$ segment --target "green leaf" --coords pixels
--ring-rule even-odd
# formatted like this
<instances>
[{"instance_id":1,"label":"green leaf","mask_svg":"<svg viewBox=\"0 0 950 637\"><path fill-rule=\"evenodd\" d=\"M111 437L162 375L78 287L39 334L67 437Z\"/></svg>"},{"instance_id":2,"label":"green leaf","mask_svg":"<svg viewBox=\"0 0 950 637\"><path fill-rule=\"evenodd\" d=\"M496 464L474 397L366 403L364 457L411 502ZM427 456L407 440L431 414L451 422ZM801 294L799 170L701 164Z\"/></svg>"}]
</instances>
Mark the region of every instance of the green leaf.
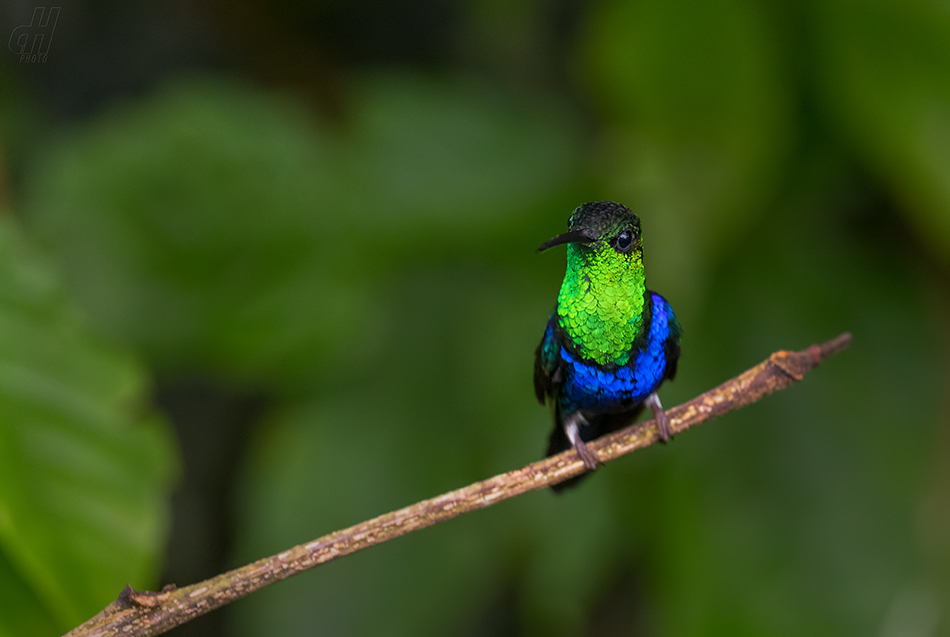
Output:
<instances>
[{"instance_id":1,"label":"green leaf","mask_svg":"<svg viewBox=\"0 0 950 637\"><path fill-rule=\"evenodd\" d=\"M79 317L50 268L31 252L10 216L0 217L0 588L5 602L0 606L0 634L59 634L91 616L113 600L127 583L139 588L153 586L167 526L167 501L175 455L168 428L144 409L146 378L135 361L96 340Z\"/></svg>"}]
</instances>

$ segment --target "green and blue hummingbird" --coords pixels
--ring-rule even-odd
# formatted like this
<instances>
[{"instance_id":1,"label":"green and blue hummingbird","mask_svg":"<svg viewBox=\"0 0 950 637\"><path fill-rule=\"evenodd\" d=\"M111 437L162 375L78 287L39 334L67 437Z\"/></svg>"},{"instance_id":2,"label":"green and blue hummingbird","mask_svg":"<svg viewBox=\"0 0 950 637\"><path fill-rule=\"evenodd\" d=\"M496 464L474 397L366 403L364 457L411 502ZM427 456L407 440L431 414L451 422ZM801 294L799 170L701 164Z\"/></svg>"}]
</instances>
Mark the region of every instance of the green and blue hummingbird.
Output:
<instances>
[{"instance_id":1,"label":"green and blue hummingbird","mask_svg":"<svg viewBox=\"0 0 950 637\"><path fill-rule=\"evenodd\" d=\"M547 457L573 447L589 470L595 470L598 460L585 443L630 424L648 405L656 418L661 439L665 442L674 434L656 392L665 380L674 378L680 353L681 328L666 298L646 288L639 218L627 207L610 201L585 203L574 210L568 222L568 231L544 243L538 251L567 243L567 267L556 305L535 355L534 384L537 398L543 405L548 398L553 405L554 428L550 436ZM583 475L555 485L555 491L575 483Z\"/></svg>"}]
</instances>

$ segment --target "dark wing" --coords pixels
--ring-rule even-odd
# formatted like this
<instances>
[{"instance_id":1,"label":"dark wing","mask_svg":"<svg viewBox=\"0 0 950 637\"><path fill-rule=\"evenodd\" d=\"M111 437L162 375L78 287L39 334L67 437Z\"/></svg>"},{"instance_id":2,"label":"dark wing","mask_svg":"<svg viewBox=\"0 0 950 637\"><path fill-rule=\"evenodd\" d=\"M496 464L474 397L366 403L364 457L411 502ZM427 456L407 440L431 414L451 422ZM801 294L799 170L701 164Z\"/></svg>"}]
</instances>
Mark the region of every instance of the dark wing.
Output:
<instances>
[{"instance_id":1,"label":"dark wing","mask_svg":"<svg viewBox=\"0 0 950 637\"><path fill-rule=\"evenodd\" d=\"M670 308L668 327L669 333L664 345L666 364L665 379L674 380L677 370L678 360L680 356L680 340L682 329L671 309Z\"/></svg>"},{"instance_id":2,"label":"dark wing","mask_svg":"<svg viewBox=\"0 0 950 637\"><path fill-rule=\"evenodd\" d=\"M561 348L553 329L553 317L548 324L543 337L535 352L534 376L534 386L537 399L543 405L547 396L555 396L563 378L563 361L560 355Z\"/></svg>"}]
</instances>

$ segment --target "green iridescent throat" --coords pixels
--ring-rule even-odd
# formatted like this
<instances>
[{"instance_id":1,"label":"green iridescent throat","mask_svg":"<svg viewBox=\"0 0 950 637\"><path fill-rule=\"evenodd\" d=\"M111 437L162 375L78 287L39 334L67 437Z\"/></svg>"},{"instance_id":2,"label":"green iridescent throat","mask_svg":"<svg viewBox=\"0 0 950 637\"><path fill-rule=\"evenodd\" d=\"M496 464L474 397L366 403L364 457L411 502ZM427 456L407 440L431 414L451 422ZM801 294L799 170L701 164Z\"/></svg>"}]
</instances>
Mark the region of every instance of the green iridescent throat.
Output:
<instances>
[{"instance_id":1,"label":"green iridescent throat","mask_svg":"<svg viewBox=\"0 0 950 637\"><path fill-rule=\"evenodd\" d=\"M611 363L621 365L628 363L631 347L641 328L645 289L645 279L641 251L635 251L629 254L620 254L603 242L594 247L582 247L570 243L567 248L567 269L558 298L557 314L559 323L577 347L583 357L603 365Z\"/></svg>"}]
</instances>

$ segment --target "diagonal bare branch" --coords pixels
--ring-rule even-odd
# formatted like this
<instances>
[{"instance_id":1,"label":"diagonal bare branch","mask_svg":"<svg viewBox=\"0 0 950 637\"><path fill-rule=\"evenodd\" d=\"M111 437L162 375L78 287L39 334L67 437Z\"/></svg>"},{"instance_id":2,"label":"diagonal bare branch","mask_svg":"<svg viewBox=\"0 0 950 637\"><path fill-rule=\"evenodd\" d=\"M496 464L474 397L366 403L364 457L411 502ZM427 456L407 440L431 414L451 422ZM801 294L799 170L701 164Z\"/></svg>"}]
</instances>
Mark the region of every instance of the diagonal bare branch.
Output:
<instances>
[{"instance_id":1,"label":"diagonal bare branch","mask_svg":"<svg viewBox=\"0 0 950 637\"><path fill-rule=\"evenodd\" d=\"M530 491L560 482L584 472L584 464L572 450L375 518L187 587L153 592L139 592L128 586L117 599L97 615L68 633L66 637L103 637L117 635L151 636L157 635L271 584L343 556ZM751 369L690 401L667 411L674 432L678 433L737 408L754 402L801 379L823 359L848 347L852 334L846 333L822 345L814 345L800 352L779 351ZM659 439L655 422L651 420L604 437L588 445L603 463L652 444Z\"/></svg>"}]
</instances>

